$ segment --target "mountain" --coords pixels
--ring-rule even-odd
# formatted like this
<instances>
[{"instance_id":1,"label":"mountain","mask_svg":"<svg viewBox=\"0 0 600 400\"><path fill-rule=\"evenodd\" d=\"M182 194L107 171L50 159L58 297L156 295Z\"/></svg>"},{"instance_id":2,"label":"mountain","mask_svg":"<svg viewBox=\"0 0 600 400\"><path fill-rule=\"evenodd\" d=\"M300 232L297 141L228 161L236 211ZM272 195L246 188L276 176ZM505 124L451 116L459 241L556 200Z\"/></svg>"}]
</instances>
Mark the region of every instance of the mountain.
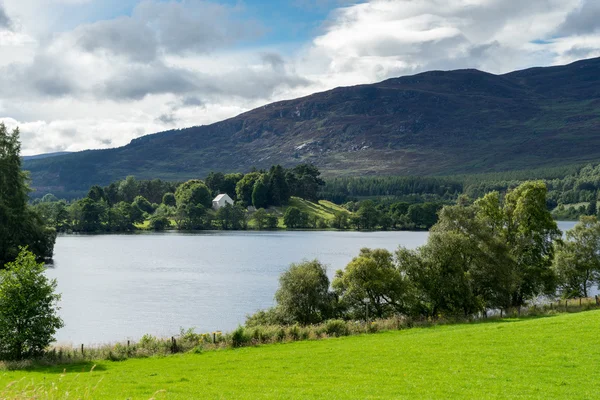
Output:
<instances>
[{"instance_id":1,"label":"mountain","mask_svg":"<svg viewBox=\"0 0 600 400\"><path fill-rule=\"evenodd\" d=\"M247 171L252 167L265 168L278 163L288 167L303 162L313 162L327 175L439 175L524 169L600 161L600 57L557 67L534 68L497 76L476 70L436 71L386 80L379 83L339 88L297 99L270 104L218 123L144 136L121 148L78 152L49 158L25 161L25 168L31 171L34 188L54 192L84 190L95 184L105 184L128 175L140 178L185 179L205 176L210 171Z\"/></svg>"},{"instance_id":2,"label":"mountain","mask_svg":"<svg viewBox=\"0 0 600 400\"><path fill-rule=\"evenodd\" d=\"M63 155L70 154L70 152L55 152L51 153L47 153L35 155L27 156L22 156L23 161L24 160L30 160L41 159L59 156Z\"/></svg>"}]
</instances>

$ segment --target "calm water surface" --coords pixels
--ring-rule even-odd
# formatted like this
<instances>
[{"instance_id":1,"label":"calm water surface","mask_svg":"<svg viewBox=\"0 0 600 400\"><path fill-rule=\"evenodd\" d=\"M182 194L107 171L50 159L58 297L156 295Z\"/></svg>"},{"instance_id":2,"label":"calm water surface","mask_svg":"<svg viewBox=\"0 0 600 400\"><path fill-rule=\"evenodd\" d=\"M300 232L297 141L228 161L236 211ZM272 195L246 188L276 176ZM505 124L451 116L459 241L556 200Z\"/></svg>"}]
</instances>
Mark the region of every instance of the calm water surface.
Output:
<instances>
[{"instance_id":1,"label":"calm water surface","mask_svg":"<svg viewBox=\"0 0 600 400\"><path fill-rule=\"evenodd\" d=\"M383 248L394 251L400 244L411 249L426 243L427 232L211 232L196 234L170 233L90 236L78 235L60 236L56 241L54 264L47 274L58 281L58 291L62 294L61 315L67 325L57 333L59 343L92 344L138 339L145 333L162 336L169 336L178 333L180 327L188 328L193 327L199 332L234 329L245 321L245 315L273 305L273 297L278 285L278 276L292 263L317 258L328 265L330 277L349 262L362 247ZM565 231L575 223L561 222L558 226Z\"/></svg>"}]
</instances>

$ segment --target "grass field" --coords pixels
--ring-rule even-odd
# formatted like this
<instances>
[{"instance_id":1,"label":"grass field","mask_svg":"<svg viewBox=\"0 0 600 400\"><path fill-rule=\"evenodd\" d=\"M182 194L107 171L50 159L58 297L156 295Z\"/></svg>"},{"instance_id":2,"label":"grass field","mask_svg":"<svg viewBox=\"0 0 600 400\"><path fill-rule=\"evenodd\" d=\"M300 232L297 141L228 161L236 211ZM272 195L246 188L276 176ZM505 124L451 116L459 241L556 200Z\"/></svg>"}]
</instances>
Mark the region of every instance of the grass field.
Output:
<instances>
[{"instance_id":1,"label":"grass field","mask_svg":"<svg viewBox=\"0 0 600 400\"><path fill-rule=\"evenodd\" d=\"M121 362L99 362L57 367L38 368L30 371L0 371L0 398L178 399L317 399L460 398L483 399L596 399L600 394L598 371L600 364L600 310L549 317L519 320L509 319L477 324L441 326L333 339L171 356L163 358L133 359Z\"/></svg>"}]
</instances>

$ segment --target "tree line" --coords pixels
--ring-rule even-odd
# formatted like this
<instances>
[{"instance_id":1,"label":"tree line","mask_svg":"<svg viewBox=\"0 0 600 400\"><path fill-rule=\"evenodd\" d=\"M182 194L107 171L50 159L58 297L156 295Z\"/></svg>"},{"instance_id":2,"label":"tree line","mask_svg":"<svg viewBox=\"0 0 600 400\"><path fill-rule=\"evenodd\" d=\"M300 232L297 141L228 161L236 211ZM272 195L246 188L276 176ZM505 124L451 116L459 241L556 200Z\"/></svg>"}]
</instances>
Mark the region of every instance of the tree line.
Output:
<instances>
[{"instance_id":1,"label":"tree line","mask_svg":"<svg viewBox=\"0 0 600 400\"><path fill-rule=\"evenodd\" d=\"M414 250L401 247L395 252L382 249L364 249L342 270L337 271L331 283L328 278L325 265L315 260L292 265L280 278L280 286L275 296L276 306L248 317L247 326L281 324L312 324L331 319L363 319L367 315L376 318L403 316L432 318L449 317L467 317L485 313L490 310L523 306L540 295L554 296L558 293L568 298L587 296L591 287L600 282L600 223L595 216L583 218L564 240L546 205L547 188L542 181L523 183L503 196L498 192L491 192L473 202L444 206L439 213L439 220L432 228L426 245Z\"/></svg>"},{"instance_id":2,"label":"tree line","mask_svg":"<svg viewBox=\"0 0 600 400\"><path fill-rule=\"evenodd\" d=\"M368 199L382 199L386 201L400 201L412 203L439 202L446 203L455 202L462 194L472 198L478 198L491 191L506 192L529 180L536 179L543 181L548 189L547 206L557 219L577 219L583 215L597 215L597 202L600 189L600 165L589 164L582 166L543 168L530 170L436 177L399 177L395 176L383 177L339 177L326 179L319 193L320 198L331 200L340 203Z\"/></svg>"},{"instance_id":3,"label":"tree line","mask_svg":"<svg viewBox=\"0 0 600 400\"><path fill-rule=\"evenodd\" d=\"M276 228L278 223L277 216L265 213L264 208L272 206L282 206L288 203L291 195L314 201L317 197L318 187L323 184L319 170L311 164L302 164L288 170L276 164L268 170L255 170L245 174L240 173L228 174L212 171L204 180L194 179L181 183L167 182L159 180L139 181L132 176L104 187L93 186L84 198L68 202L49 194L33 202L33 207L44 220L58 232L122 232L135 230L137 225L149 220L149 228L160 231L171 226L171 220L180 230L219 229L245 229L249 226L247 207L252 206L261 211L254 218L260 228ZM221 193L228 194L236 203L219 209L216 213L211 210L213 197Z\"/></svg>"}]
</instances>

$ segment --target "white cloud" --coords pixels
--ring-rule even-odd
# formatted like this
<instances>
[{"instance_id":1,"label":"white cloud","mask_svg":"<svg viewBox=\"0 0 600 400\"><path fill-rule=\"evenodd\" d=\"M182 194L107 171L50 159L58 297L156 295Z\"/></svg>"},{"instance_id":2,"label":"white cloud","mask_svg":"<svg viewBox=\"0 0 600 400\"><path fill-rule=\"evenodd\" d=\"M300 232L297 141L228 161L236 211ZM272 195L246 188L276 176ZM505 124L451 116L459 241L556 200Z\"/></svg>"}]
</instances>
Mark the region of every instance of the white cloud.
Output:
<instances>
[{"instance_id":1,"label":"white cloud","mask_svg":"<svg viewBox=\"0 0 600 400\"><path fill-rule=\"evenodd\" d=\"M339 7L324 23L320 34L300 49L290 53L286 48L235 46L241 39L247 43L265 31L259 24L246 18L242 7L229 7L206 1L143 0L128 15L64 28L64 13L104 4L101 0L5 0L0 15L0 119L22 127L24 153L29 154L51 151L120 146L138 136L162 130L215 122L269 102L303 95L337 86L372 82L431 69L477 68L498 74L536 65L552 65L600 55L600 8L595 0L540 0L522 1L490 0L377 0Z\"/></svg>"}]
</instances>

